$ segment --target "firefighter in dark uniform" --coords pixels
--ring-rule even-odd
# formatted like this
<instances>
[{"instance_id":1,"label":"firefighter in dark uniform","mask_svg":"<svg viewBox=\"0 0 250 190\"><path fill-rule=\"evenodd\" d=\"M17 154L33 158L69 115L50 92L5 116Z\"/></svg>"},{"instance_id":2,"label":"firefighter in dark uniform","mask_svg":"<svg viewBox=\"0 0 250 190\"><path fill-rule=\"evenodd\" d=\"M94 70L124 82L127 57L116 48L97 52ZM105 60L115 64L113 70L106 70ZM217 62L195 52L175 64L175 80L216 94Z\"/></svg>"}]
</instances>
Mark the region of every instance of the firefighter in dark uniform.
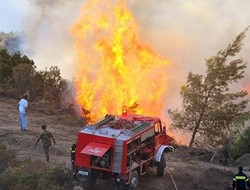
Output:
<instances>
[{"instance_id":1,"label":"firefighter in dark uniform","mask_svg":"<svg viewBox=\"0 0 250 190\"><path fill-rule=\"evenodd\" d=\"M245 175L247 174L243 173L243 167L241 166L239 167L239 171L233 178L233 190L235 190L236 187L236 190L246 190L246 186L248 186L249 190L250 188L249 178Z\"/></svg>"},{"instance_id":2,"label":"firefighter in dark uniform","mask_svg":"<svg viewBox=\"0 0 250 190\"><path fill-rule=\"evenodd\" d=\"M36 145L39 141L40 140L42 141L43 149L44 147L44 152L46 157L46 161L49 162L49 148L51 145L51 138L55 144L56 144L55 140L51 132L47 130L46 129L46 125L42 125L42 127L41 125L42 131L40 135L35 144Z\"/></svg>"},{"instance_id":3,"label":"firefighter in dark uniform","mask_svg":"<svg viewBox=\"0 0 250 190\"><path fill-rule=\"evenodd\" d=\"M72 166L72 170L74 173L75 161L75 156L76 144L74 141L70 149L71 159Z\"/></svg>"}]
</instances>

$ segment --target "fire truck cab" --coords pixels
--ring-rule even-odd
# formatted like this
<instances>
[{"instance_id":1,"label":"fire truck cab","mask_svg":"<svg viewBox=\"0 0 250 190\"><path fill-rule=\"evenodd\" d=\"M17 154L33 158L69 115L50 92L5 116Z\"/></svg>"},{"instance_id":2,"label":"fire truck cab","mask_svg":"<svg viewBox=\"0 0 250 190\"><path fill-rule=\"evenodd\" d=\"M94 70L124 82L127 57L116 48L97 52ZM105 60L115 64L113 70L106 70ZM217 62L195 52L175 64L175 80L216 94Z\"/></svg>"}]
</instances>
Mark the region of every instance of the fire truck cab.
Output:
<instances>
[{"instance_id":1,"label":"fire truck cab","mask_svg":"<svg viewBox=\"0 0 250 190\"><path fill-rule=\"evenodd\" d=\"M97 179L110 179L115 181L117 190L136 190L140 177L147 173L149 167L157 167L157 176L164 176L164 169L166 166L164 153L173 151L175 149L171 146L167 145L166 127L160 119L155 117L149 117L140 115L126 114L119 115L121 116L107 115L98 122L83 128L79 131L76 145L75 164L74 173L76 173L84 188L85 189L93 189Z\"/></svg>"}]
</instances>

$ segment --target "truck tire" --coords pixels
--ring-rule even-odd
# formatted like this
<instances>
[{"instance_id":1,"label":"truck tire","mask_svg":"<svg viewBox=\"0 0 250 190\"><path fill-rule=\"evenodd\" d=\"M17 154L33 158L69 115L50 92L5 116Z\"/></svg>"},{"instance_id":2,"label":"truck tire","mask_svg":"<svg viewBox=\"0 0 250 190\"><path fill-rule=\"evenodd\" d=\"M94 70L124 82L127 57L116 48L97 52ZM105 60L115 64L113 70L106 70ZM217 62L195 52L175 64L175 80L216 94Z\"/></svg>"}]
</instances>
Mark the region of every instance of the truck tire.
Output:
<instances>
[{"instance_id":1,"label":"truck tire","mask_svg":"<svg viewBox=\"0 0 250 190\"><path fill-rule=\"evenodd\" d=\"M163 177L164 173L164 170L166 166L164 152L161 157L161 159L159 163L158 162L157 173L158 178L159 177Z\"/></svg>"},{"instance_id":2,"label":"truck tire","mask_svg":"<svg viewBox=\"0 0 250 190\"><path fill-rule=\"evenodd\" d=\"M128 190L136 190L137 187L139 182L139 176L137 171L135 169L132 173L130 181Z\"/></svg>"},{"instance_id":3,"label":"truck tire","mask_svg":"<svg viewBox=\"0 0 250 190\"><path fill-rule=\"evenodd\" d=\"M122 181L116 182L116 189L119 190L136 190L137 186L138 186L139 178L138 172L135 169L132 173L131 178L129 184L130 185L126 185L124 181Z\"/></svg>"},{"instance_id":4,"label":"truck tire","mask_svg":"<svg viewBox=\"0 0 250 190\"><path fill-rule=\"evenodd\" d=\"M81 181L81 187L85 188L83 189L86 190L93 190L96 184L96 177L94 176L90 176L88 177L84 177Z\"/></svg>"},{"instance_id":5,"label":"truck tire","mask_svg":"<svg viewBox=\"0 0 250 190\"><path fill-rule=\"evenodd\" d=\"M128 188L124 181L118 181L120 182L116 182L116 190L127 190Z\"/></svg>"}]
</instances>

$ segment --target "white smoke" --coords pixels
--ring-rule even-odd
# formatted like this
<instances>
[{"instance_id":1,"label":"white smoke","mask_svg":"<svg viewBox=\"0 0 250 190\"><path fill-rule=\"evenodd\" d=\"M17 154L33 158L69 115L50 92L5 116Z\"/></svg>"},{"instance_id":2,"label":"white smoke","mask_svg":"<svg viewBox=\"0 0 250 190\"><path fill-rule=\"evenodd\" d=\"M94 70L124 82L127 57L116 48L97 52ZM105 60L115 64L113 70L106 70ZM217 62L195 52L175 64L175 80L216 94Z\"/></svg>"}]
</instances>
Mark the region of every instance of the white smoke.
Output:
<instances>
[{"instance_id":1,"label":"white smoke","mask_svg":"<svg viewBox=\"0 0 250 190\"><path fill-rule=\"evenodd\" d=\"M25 44L23 48L35 62L39 69L43 69L48 68L55 65L59 67L62 73L63 77L68 78L72 78L74 73L73 50L73 43L69 31L71 26L78 15L80 11L83 1L79 0L72 1L62 0L53 1L49 0L32 0L30 2L26 18L27 18L23 28L25 39Z\"/></svg>"},{"instance_id":2,"label":"white smoke","mask_svg":"<svg viewBox=\"0 0 250 190\"><path fill-rule=\"evenodd\" d=\"M167 106L172 109L178 108L181 102L179 96L180 86L185 83L188 72L198 73L201 74L205 72L205 59L216 54L220 50L226 48L231 41L250 24L250 16L249 12L250 0L241 0L240 2L236 0L227 0L229 1L215 0L204 1L196 0L177 0L173 1L169 0L128 0L130 6L137 20L142 24L141 31L141 37L150 44L163 55L164 55L172 60L172 64L169 70L170 82L169 93L167 99ZM250 59L250 31L248 30L240 56L248 63ZM246 70L245 80L240 84L241 88L250 81L249 75L250 73L250 66Z\"/></svg>"},{"instance_id":3,"label":"white smoke","mask_svg":"<svg viewBox=\"0 0 250 190\"><path fill-rule=\"evenodd\" d=\"M172 65L169 69L170 82L169 90L170 92L167 98L167 105L174 108L180 104L179 95L180 86L185 83L188 72L201 73L205 71L205 59L215 54L219 50L224 48L242 31L250 24L250 16L249 12L250 0L228 0L227 2L220 0L211 0L207 1L193 0L177 0L173 1L169 0L127 0L128 5L141 26L141 38L152 46L161 53L172 60ZM25 47L26 51L31 52L32 57L40 69L54 65L58 65L64 76L68 77L73 74L74 63L73 62L73 43L68 30L78 15L85 0L77 0L73 1L61 0L54 1L48 0L32 0L30 5L24 26L24 30L26 37L26 42ZM247 36L244 41L245 44L241 52L241 57L247 61L250 59L250 31L248 31ZM246 76L250 75L250 67L247 68ZM245 85L250 79L246 77Z\"/></svg>"},{"instance_id":4,"label":"white smoke","mask_svg":"<svg viewBox=\"0 0 250 190\"><path fill-rule=\"evenodd\" d=\"M179 102L178 98L180 86L184 83L188 72L201 73L205 71L205 67L204 60L224 48L242 31L250 24L250 14L247 13L250 6L250 0L241 0L241 2L234 0L223 1L219 0L199 1L201 0L177 0L173 1L169 0L127 0L128 5L141 26L141 38L153 47L163 55L172 60L172 65L169 69L170 80L170 91L167 104L171 107L175 107ZM69 29L80 13L82 4L87 0L77 0L73 1L61 0L54 1L48 0L30 0L30 6L27 13L27 19L23 26L26 39L26 43L24 49L29 52L39 68L49 67L54 65L58 65L64 76L69 77L73 75L74 62L73 59L73 44ZM249 60L250 38L250 31L248 31L241 55L244 60ZM250 68L247 68L246 76L249 75Z\"/></svg>"},{"instance_id":5,"label":"white smoke","mask_svg":"<svg viewBox=\"0 0 250 190\"><path fill-rule=\"evenodd\" d=\"M0 50L3 49L7 49L9 53L13 54L14 53L20 51L20 39L17 34L17 33L12 32L8 33L0 32Z\"/></svg>"},{"instance_id":6,"label":"white smoke","mask_svg":"<svg viewBox=\"0 0 250 190\"><path fill-rule=\"evenodd\" d=\"M200 74L205 73L205 59L216 54L220 50L226 48L231 41L250 24L250 16L249 12L250 0L241 0L240 2L236 0L227 0L229 1L215 0L204 1L196 0L146 0L128 0L130 6L135 16L141 25L141 36L146 42L150 44L163 55L173 61L167 74L169 77L169 92L166 98L166 105L167 109L173 109L180 108L182 99L180 97L180 87L185 83L188 72ZM239 55L246 62L250 62L250 30L248 30L244 43L243 49ZM250 67L248 63L245 75L245 79L234 87L240 89L250 84ZM176 139L182 139L184 144L188 143L189 136L175 131L174 134ZM168 117L167 110L166 111L166 117Z\"/></svg>"}]
</instances>

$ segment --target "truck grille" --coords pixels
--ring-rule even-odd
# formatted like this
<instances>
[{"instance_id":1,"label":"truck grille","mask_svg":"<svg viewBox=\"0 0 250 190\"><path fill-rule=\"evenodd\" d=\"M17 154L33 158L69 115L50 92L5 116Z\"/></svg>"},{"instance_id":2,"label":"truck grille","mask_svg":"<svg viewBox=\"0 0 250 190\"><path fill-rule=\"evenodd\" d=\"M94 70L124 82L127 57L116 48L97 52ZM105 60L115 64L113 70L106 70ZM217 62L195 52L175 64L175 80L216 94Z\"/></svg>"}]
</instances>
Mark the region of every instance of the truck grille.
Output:
<instances>
[{"instance_id":1,"label":"truck grille","mask_svg":"<svg viewBox=\"0 0 250 190\"><path fill-rule=\"evenodd\" d=\"M122 158L123 148L123 140L119 139L116 139L115 141L115 145L114 160L114 171L112 172L120 173L121 171Z\"/></svg>"}]
</instances>

